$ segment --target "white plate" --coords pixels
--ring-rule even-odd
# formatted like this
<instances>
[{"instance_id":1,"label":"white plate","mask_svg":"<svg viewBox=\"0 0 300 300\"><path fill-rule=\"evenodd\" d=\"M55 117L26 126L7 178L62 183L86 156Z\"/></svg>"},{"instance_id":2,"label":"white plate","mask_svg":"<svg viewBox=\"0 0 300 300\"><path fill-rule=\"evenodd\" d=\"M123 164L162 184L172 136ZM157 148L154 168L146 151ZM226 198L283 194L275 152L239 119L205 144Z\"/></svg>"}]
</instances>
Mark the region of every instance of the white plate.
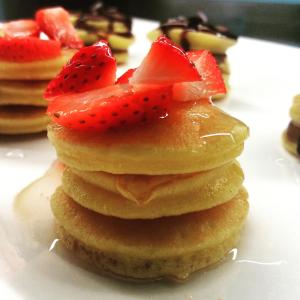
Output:
<instances>
[{"instance_id":1,"label":"white plate","mask_svg":"<svg viewBox=\"0 0 300 300\"><path fill-rule=\"evenodd\" d=\"M247 123L251 130L251 137L246 141L245 150L240 159L246 175L245 184L249 191L251 207L243 237L238 249L231 252L228 259L218 267L208 271L196 273L187 282L180 284L162 282L143 284L127 283L101 276L85 268L76 260L65 254L63 250L55 251L51 247L51 238L47 225L52 220L42 223L43 216L39 204L32 198L31 209L40 221L27 220L27 225L21 222L13 208L15 195L24 187L44 173L55 158L54 150L44 136L17 138L0 138L0 176L1 180L0 217L0 285L1 299L106 299L110 300L127 299L161 299L250 300L257 299L288 300L300 298L300 217L300 166L299 161L287 153L281 146L281 134L289 120L288 111L294 94L300 91L300 50L296 48L252 39L241 38L236 46L229 51L232 73L231 79L232 91L227 99L219 104L224 110ZM131 50L130 67L136 67L148 49L149 44L144 34L155 27L155 23L136 19L134 25L137 41ZM124 71L124 66L119 72Z\"/></svg>"}]
</instances>

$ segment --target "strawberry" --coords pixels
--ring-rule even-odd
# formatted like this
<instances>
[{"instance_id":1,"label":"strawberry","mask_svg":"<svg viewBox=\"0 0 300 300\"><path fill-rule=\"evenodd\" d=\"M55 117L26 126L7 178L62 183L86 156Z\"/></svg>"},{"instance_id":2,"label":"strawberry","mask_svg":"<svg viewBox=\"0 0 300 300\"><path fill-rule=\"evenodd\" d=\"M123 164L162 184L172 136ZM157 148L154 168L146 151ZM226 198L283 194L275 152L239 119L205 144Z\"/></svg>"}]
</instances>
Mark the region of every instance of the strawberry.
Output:
<instances>
[{"instance_id":1,"label":"strawberry","mask_svg":"<svg viewBox=\"0 0 300 300\"><path fill-rule=\"evenodd\" d=\"M171 103L171 86L115 84L101 89L76 94L66 95L62 95L55 98L49 103L48 110L48 115L57 123L68 128L78 130L95 130L102 132L110 129L123 127L134 124L143 123L156 119L165 117Z\"/></svg>"},{"instance_id":2,"label":"strawberry","mask_svg":"<svg viewBox=\"0 0 300 300\"><path fill-rule=\"evenodd\" d=\"M0 59L2 60L14 62L28 62L49 59L54 58L60 55L61 53L60 43L56 41L46 40L41 40L35 37L27 37L25 38L0 38Z\"/></svg>"},{"instance_id":3,"label":"strawberry","mask_svg":"<svg viewBox=\"0 0 300 300\"><path fill-rule=\"evenodd\" d=\"M52 98L61 94L72 93L76 93L94 89L98 89L115 83L116 77L116 61L112 54L110 49L105 41L101 41L93 45L82 48L74 55L70 61L61 71L49 84L44 95L45 98L49 100Z\"/></svg>"},{"instance_id":4,"label":"strawberry","mask_svg":"<svg viewBox=\"0 0 300 300\"><path fill-rule=\"evenodd\" d=\"M119 84L124 84L129 83L129 80L132 76L136 69L137 68L131 68L133 69L129 69L123 74L118 78L116 83Z\"/></svg>"},{"instance_id":5,"label":"strawberry","mask_svg":"<svg viewBox=\"0 0 300 300\"><path fill-rule=\"evenodd\" d=\"M215 59L209 51L205 50L199 50L195 51L187 52L187 56L195 65L200 75L201 75L202 81L189 82L175 83L173 86L173 99L176 101L192 101L197 100L203 98L207 98L215 95L222 94L226 94L226 88L222 76Z\"/></svg>"},{"instance_id":6,"label":"strawberry","mask_svg":"<svg viewBox=\"0 0 300 300\"><path fill-rule=\"evenodd\" d=\"M3 27L3 31L6 37L12 38L17 37L38 37L39 35L39 29L38 24L33 20L27 19L23 19L21 20L11 21L4 24Z\"/></svg>"},{"instance_id":7,"label":"strawberry","mask_svg":"<svg viewBox=\"0 0 300 300\"><path fill-rule=\"evenodd\" d=\"M75 48L79 48L83 46L83 42L81 40L78 36L75 29L70 20L70 15L66 10L61 7L51 7L53 8L48 8L37 11L35 18L41 30L49 36L49 38L59 41L63 47Z\"/></svg>"},{"instance_id":8,"label":"strawberry","mask_svg":"<svg viewBox=\"0 0 300 300\"><path fill-rule=\"evenodd\" d=\"M172 84L176 82L180 82L197 81L202 79L195 66L180 47L172 42L164 36L160 36L153 44L149 52L141 64L134 73L129 82L133 84L147 83L150 84Z\"/></svg>"}]
</instances>

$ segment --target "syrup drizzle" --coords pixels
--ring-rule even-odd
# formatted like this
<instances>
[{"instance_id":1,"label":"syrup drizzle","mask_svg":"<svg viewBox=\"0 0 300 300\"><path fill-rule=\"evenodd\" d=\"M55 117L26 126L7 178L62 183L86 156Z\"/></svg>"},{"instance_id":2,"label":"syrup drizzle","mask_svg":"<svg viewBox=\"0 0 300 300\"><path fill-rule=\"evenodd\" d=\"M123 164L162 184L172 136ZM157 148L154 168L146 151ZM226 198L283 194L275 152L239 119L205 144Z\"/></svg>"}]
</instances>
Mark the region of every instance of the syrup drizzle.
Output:
<instances>
[{"instance_id":1,"label":"syrup drizzle","mask_svg":"<svg viewBox=\"0 0 300 300\"><path fill-rule=\"evenodd\" d=\"M76 28L85 30L92 33L96 34L99 39L106 39L109 34L117 35L123 37L131 38L134 36L131 32L132 24L131 17L125 15L121 12L115 7L108 6L104 6L102 2L99 1L90 7L90 9L86 12L81 13L75 23ZM108 21L108 27L105 32L100 30L95 26L87 23L90 21ZM123 32L114 32L114 23L117 22L123 24L127 31Z\"/></svg>"},{"instance_id":2,"label":"syrup drizzle","mask_svg":"<svg viewBox=\"0 0 300 300\"><path fill-rule=\"evenodd\" d=\"M209 23L208 22L208 18L202 11L198 11L197 16L189 17L189 18L182 16L175 18L168 19L166 22L160 25L160 30L169 38L169 32L173 29L178 28L182 28L183 30L181 34L180 41L182 48L186 51L190 50L190 44L187 38L187 34L192 31L204 32L207 33L225 37L236 40L238 37L231 33L226 27L222 26L215 26Z\"/></svg>"}]
</instances>

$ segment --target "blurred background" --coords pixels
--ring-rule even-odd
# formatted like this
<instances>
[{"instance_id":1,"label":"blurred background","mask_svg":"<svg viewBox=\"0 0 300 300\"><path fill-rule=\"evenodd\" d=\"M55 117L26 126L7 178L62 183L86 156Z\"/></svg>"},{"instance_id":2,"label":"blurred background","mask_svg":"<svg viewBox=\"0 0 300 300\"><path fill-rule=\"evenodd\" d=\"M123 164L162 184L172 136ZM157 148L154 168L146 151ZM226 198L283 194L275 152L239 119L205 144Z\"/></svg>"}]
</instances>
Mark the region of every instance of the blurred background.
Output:
<instances>
[{"instance_id":1,"label":"blurred background","mask_svg":"<svg viewBox=\"0 0 300 300\"><path fill-rule=\"evenodd\" d=\"M271 40L300 46L300 0L288 0L284 1L274 0L225 0L221 1L213 0L153 0L149 1L131 0L101 1L108 5L112 5L117 6L127 13L133 16L156 20L165 20L170 17L181 15L192 16L200 9L204 11L208 16L211 23L226 25L235 34ZM3 20L31 17L36 9L40 7L47 6L61 5L68 9L75 10L85 10L95 1L91 0L79 1L69 0L64 1L18 0L0 0L0 18Z\"/></svg>"}]
</instances>

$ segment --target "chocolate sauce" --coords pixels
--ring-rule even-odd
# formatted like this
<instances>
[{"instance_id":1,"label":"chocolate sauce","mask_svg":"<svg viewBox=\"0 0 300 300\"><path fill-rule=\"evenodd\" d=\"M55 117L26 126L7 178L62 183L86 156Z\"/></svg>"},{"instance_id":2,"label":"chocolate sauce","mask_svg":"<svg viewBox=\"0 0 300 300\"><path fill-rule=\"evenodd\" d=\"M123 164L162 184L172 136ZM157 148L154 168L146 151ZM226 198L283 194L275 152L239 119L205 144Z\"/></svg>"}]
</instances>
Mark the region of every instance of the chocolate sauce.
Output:
<instances>
[{"instance_id":1,"label":"chocolate sauce","mask_svg":"<svg viewBox=\"0 0 300 300\"><path fill-rule=\"evenodd\" d=\"M86 12L84 12L80 15L75 23L75 28L82 29L97 35L99 39L103 38L107 38L107 35L112 33L119 36L125 37L132 38L133 36L131 32L132 23L131 21L131 17L125 15L116 8L112 7L104 6L102 2L98 1ZM90 21L108 21L108 28L105 32L100 30L95 26L87 23ZM117 22L122 23L127 31L122 33L114 32L114 23Z\"/></svg>"},{"instance_id":2,"label":"chocolate sauce","mask_svg":"<svg viewBox=\"0 0 300 300\"><path fill-rule=\"evenodd\" d=\"M187 39L188 32L193 31L203 32L220 36L226 37L232 39L237 39L237 37L229 31L226 27L222 26L215 26L209 23L208 24L208 19L206 15L200 10L197 15L189 18L182 16L175 18L168 19L167 22L160 25L160 30L169 38L169 33L171 29L179 28L183 29L181 36L181 41L180 43L183 49L186 51L190 49L190 45Z\"/></svg>"},{"instance_id":3,"label":"chocolate sauce","mask_svg":"<svg viewBox=\"0 0 300 300\"><path fill-rule=\"evenodd\" d=\"M290 141L294 143L297 143L297 152L300 156L300 127L297 125L293 123L293 121L292 120L289 124L287 131L287 136Z\"/></svg>"}]
</instances>

